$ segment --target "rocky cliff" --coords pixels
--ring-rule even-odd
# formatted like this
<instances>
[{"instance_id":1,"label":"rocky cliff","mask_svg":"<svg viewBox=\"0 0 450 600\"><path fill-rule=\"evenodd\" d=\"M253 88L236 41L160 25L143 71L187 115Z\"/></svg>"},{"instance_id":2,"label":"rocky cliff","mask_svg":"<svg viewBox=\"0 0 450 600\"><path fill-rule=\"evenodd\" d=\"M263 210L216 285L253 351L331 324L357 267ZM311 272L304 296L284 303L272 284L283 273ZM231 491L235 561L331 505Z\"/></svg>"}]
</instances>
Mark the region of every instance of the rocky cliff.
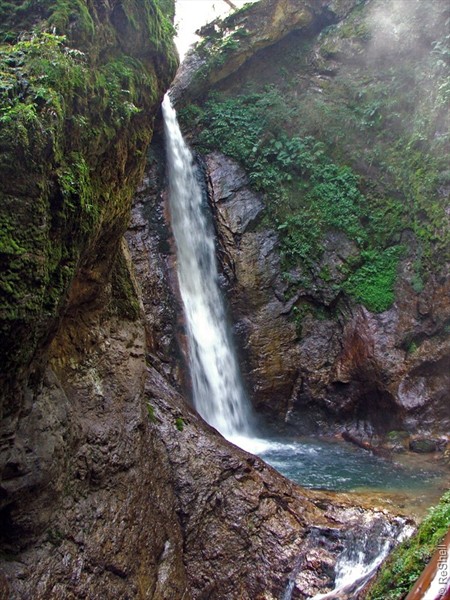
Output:
<instances>
[{"instance_id":1,"label":"rocky cliff","mask_svg":"<svg viewBox=\"0 0 450 600\"><path fill-rule=\"evenodd\" d=\"M24 415L19 420L9 451L24 470L4 476L3 485L1 590L4 598L236 598L261 599L279 598L290 584L295 597L306 597L333 586L333 565L348 542L348 522L356 536L371 532L376 536L388 526L393 542L406 521L389 515L381 502L377 507L344 495L308 492L290 483L258 459L234 447L201 420L180 395L173 342L180 323L170 283L170 236L164 216L164 201L159 192L157 163L152 159L135 199L130 227L117 258L118 264L109 286L99 286L95 301L65 312L60 328L50 345L44 376ZM127 295L117 280L127 275ZM129 276L132 259L139 282ZM156 137L151 154L159 148Z\"/></svg>"},{"instance_id":2,"label":"rocky cliff","mask_svg":"<svg viewBox=\"0 0 450 600\"><path fill-rule=\"evenodd\" d=\"M1 515L2 561L11 583L2 578L2 597L115 597L126 593L125 573L134 570L131 576L136 590L158 585L156 557L162 553L167 536L161 523L170 521L173 496L162 464L159 486L149 484L152 468L144 454L153 454L152 443L143 451L141 390L145 373L145 339L134 282L130 277L129 258L121 237L127 227L133 192L141 179L157 106L175 71L177 62L172 43L171 3L128 3L76 2L2 3L0 148L1 192L1 400L2 412L1 479ZM154 495L169 494L167 502L160 502L165 518L155 517L152 526L158 533L141 542L142 530L136 525L134 534L125 526L129 519L138 524L146 505L160 506ZM145 493L127 493L142 483ZM174 568L183 571L180 559ZM179 535L173 547L181 546Z\"/></svg>"},{"instance_id":3,"label":"rocky cliff","mask_svg":"<svg viewBox=\"0 0 450 600\"><path fill-rule=\"evenodd\" d=\"M450 316L448 258L449 247L448 170L445 159L449 145L448 100L448 6L437 1L428 12L420 2L315 2L288 8L282 3L259 3L203 30L204 41L193 51L176 78L174 96L183 89L183 99L178 100L187 133L207 159L212 203L216 212L223 257L246 374L258 409L292 425L299 432L334 432L349 429L360 436L377 439L400 430L403 441L413 434L432 437L430 448L445 443L450 417L448 400L450 355L448 325ZM285 15L296 8L299 17L278 28L277 5ZM266 27L277 34L266 36ZM258 21L258 33L251 28Z\"/></svg>"}]
</instances>

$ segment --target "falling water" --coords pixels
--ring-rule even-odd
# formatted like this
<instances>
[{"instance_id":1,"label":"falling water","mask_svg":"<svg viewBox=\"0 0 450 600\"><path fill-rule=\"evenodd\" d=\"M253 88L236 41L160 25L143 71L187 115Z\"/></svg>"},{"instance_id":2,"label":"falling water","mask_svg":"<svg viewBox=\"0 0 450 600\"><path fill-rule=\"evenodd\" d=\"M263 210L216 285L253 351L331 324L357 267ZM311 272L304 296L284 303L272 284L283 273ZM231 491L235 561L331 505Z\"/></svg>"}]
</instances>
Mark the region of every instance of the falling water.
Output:
<instances>
[{"instance_id":1,"label":"falling water","mask_svg":"<svg viewBox=\"0 0 450 600\"><path fill-rule=\"evenodd\" d=\"M228 438L249 435L251 417L249 405L243 389L235 355L231 342L223 299L219 286L215 252L214 232L207 220L199 176L191 153L184 140L167 93L162 106L163 110L169 179L171 222L177 249L177 275L185 313L194 403L196 408L203 418Z\"/></svg>"}]
</instances>

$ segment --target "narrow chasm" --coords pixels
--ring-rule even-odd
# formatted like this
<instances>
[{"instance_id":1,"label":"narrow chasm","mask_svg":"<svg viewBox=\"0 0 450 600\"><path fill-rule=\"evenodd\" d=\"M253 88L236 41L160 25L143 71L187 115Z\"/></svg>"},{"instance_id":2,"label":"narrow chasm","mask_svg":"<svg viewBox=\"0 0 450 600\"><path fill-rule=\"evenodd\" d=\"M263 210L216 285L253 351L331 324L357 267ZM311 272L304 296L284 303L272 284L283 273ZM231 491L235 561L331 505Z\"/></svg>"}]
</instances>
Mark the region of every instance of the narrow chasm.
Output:
<instances>
[{"instance_id":1,"label":"narrow chasm","mask_svg":"<svg viewBox=\"0 0 450 600\"><path fill-rule=\"evenodd\" d=\"M108 4L99 0L0 2L0 393L0 599L299 600L341 599L370 600L442 600L450 594L449 402L450 376L449 178L450 12L447 1L373 0L217 0L148 0Z\"/></svg>"}]
</instances>

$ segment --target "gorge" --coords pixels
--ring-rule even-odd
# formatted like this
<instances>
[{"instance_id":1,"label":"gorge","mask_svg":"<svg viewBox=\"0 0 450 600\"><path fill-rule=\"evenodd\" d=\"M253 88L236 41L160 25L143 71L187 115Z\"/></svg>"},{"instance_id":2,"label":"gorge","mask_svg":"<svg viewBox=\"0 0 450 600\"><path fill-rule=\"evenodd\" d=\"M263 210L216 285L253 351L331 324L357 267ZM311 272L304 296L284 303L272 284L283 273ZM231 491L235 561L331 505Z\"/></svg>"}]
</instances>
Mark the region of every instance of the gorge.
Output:
<instances>
[{"instance_id":1,"label":"gorge","mask_svg":"<svg viewBox=\"0 0 450 600\"><path fill-rule=\"evenodd\" d=\"M378 495L307 489L285 479L264 461L227 442L220 434L248 433L237 406L247 394L258 423L270 423L270 435L284 442L325 435L331 444L343 433L375 451L391 452L396 461L414 450L446 472L449 415L448 174L445 158L448 145L447 3L438 1L427 11L420 2L329 0L311 1L263 0L203 29L203 43L187 57L170 90L203 182L196 203L213 211L213 221L170 230L168 218L178 214L168 180L159 106L176 73L171 1L74 2L1 3L0 169L2 174L1 382L2 390L0 519L1 548L0 598L182 598L253 599L327 597L336 586L350 598L403 598L450 525L448 493L392 561L372 589L345 580L345 566L358 564L352 553L362 541L366 558L358 561L362 572L413 527L410 509ZM206 309L196 314L189 293L206 280L205 273L216 283L200 293L218 325L215 372L206 374L201 357ZM207 402L214 387L232 399L225 417ZM174 248L182 245L201 262L186 267ZM234 339L238 360L223 355L223 340ZM227 334L221 293L229 300L232 331ZM214 427L209 426L190 405L190 397L204 399L199 411ZM179 187L183 195L196 181L181 179ZM206 243L202 227L216 233ZM330 450L332 470L339 451ZM243 393L236 362L243 368ZM202 328L189 325L199 317Z\"/></svg>"}]
</instances>

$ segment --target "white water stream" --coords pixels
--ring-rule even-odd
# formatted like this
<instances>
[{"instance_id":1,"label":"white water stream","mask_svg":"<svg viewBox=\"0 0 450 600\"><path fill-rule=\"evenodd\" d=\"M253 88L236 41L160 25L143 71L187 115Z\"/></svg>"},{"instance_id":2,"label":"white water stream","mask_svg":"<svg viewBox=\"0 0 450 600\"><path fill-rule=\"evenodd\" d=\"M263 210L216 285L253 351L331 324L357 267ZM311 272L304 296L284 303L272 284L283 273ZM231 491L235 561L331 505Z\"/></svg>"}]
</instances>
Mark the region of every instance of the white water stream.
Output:
<instances>
[{"instance_id":1,"label":"white water stream","mask_svg":"<svg viewBox=\"0 0 450 600\"><path fill-rule=\"evenodd\" d=\"M249 403L244 392L234 351L232 346L224 303L220 289L215 253L214 232L206 217L202 188L199 182L199 175L191 153L182 136L169 96L166 94L163 104L163 109L169 179L171 222L177 250L177 271L179 286L185 313L191 376L192 380L194 405L202 417L231 441L251 436L251 413Z\"/></svg>"},{"instance_id":2,"label":"white water stream","mask_svg":"<svg viewBox=\"0 0 450 600\"><path fill-rule=\"evenodd\" d=\"M404 520L398 518L396 523L384 522L381 528L374 531L368 529L365 535L355 538L350 530L345 543L346 547L338 559L335 566L335 576L334 589L327 593L318 593L309 600L330 600L358 598L358 594L375 574L378 568L394 546L412 535L414 531L413 527L405 524Z\"/></svg>"}]
</instances>

